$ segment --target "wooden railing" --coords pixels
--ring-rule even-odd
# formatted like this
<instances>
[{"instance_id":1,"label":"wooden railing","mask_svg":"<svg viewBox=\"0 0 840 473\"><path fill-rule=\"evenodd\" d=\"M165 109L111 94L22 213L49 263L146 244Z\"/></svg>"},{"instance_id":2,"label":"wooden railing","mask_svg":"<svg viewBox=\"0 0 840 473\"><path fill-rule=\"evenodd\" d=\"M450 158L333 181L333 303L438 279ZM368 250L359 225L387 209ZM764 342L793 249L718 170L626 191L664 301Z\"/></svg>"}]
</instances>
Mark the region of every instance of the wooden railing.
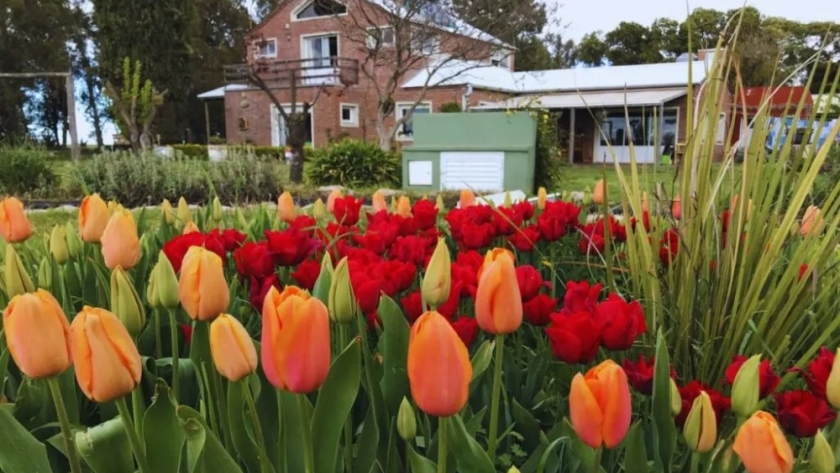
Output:
<instances>
[{"instance_id":1,"label":"wooden railing","mask_svg":"<svg viewBox=\"0 0 840 473\"><path fill-rule=\"evenodd\" d=\"M259 59L252 63L224 66L224 76L226 83L253 83L256 77L270 88L290 88L294 85L298 87L335 86L346 86L358 84L359 75L359 64L357 60L353 59L337 57L318 59L278 60Z\"/></svg>"}]
</instances>

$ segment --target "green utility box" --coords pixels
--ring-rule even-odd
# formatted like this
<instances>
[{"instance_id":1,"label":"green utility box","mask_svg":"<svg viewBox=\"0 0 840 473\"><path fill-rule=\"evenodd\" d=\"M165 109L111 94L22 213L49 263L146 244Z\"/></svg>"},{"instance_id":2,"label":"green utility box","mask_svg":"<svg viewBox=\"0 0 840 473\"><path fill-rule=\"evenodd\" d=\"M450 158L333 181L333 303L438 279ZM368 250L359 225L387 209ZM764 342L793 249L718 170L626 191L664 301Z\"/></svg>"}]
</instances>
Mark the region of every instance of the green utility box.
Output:
<instances>
[{"instance_id":1,"label":"green utility box","mask_svg":"<svg viewBox=\"0 0 840 473\"><path fill-rule=\"evenodd\" d=\"M418 191L457 190L470 188L475 191L494 192L519 189L529 193L534 187L536 129L536 118L527 112L473 112L469 113L452 113L420 114L413 116L414 142L402 149L403 188Z\"/></svg>"}]
</instances>

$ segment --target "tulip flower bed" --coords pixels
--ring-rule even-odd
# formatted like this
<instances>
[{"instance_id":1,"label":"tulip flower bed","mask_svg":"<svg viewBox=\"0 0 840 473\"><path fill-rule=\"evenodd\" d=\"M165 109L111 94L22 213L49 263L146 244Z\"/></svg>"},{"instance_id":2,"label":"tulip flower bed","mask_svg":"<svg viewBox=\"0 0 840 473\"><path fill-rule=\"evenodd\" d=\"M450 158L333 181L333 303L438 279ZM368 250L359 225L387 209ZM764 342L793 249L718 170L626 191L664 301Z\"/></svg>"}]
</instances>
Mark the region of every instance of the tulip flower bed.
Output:
<instances>
[{"instance_id":1,"label":"tulip flower bed","mask_svg":"<svg viewBox=\"0 0 840 473\"><path fill-rule=\"evenodd\" d=\"M536 203L508 203L497 208L476 204L468 192L462 196L461 207L447 211L438 201L402 199L389 207L379 194L368 209L359 199L334 194L305 213L284 193L275 213L263 209L249 216L164 206L160 222L150 222L92 194L82 203L77 227L69 225L35 237L20 203L11 197L0 203L0 229L5 240L0 349L0 472L179 473L183 472L318 473L355 472L639 472L654 471L785 473L793 471L833 472L840 433L833 427L840 402L840 361L826 348L805 367L774 366L759 356L736 356L721 380L685 378L679 369L692 361L672 359L662 331L652 334L644 303L626 296L627 273L602 262L624 260L628 235L659 222L645 211L640 219L598 218L590 223L581 206L563 201L547 202L542 191ZM679 232L667 230L659 243L660 270L671 265L681 250ZM805 234L818 225L819 213L802 221ZM720 217L722 232L728 232L728 212Z\"/></svg>"}]
</instances>

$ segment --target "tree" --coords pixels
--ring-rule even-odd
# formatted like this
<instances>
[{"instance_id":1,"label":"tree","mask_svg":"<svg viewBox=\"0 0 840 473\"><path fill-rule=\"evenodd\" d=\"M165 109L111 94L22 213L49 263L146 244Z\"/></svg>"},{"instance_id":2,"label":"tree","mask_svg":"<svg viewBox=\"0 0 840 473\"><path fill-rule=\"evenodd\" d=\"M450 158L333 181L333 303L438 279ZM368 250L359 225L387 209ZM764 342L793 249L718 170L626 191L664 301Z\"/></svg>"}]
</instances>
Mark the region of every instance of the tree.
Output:
<instances>
[{"instance_id":1,"label":"tree","mask_svg":"<svg viewBox=\"0 0 840 473\"><path fill-rule=\"evenodd\" d=\"M605 57L608 47L602 37L602 32L596 30L596 32L585 34L578 44L577 53L578 60L585 65L592 67L604 65Z\"/></svg>"},{"instance_id":2,"label":"tree","mask_svg":"<svg viewBox=\"0 0 840 473\"><path fill-rule=\"evenodd\" d=\"M113 104L113 114L124 136L128 136L133 151L146 150L152 146L151 129L153 122L167 92L159 92L154 86L151 80L147 78L143 80L143 68L140 60L133 63L126 57L123 63L123 75L121 88L108 81L105 82L105 90Z\"/></svg>"},{"instance_id":3,"label":"tree","mask_svg":"<svg viewBox=\"0 0 840 473\"><path fill-rule=\"evenodd\" d=\"M632 22L621 22L616 28L606 34L604 40L606 47L605 57L612 65L626 65L656 63L662 62L663 58L660 45L654 39L650 29L640 24Z\"/></svg>"},{"instance_id":4,"label":"tree","mask_svg":"<svg viewBox=\"0 0 840 473\"><path fill-rule=\"evenodd\" d=\"M545 42L549 45L549 50L551 55L550 68L556 68L563 69L572 67L577 63L578 55L578 47L573 39L564 39L561 33L551 33L546 36Z\"/></svg>"},{"instance_id":5,"label":"tree","mask_svg":"<svg viewBox=\"0 0 840 473\"><path fill-rule=\"evenodd\" d=\"M385 3L356 0L347 15L335 18L336 27L340 29L344 43L361 52L360 75L377 105L376 130L381 148L389 149L402 126L412 118L418 104L423 101L430 87L447 83L469 74L476 69L493 65L493 61L504 63L514 48L504 38L517 38L517 33L529 28L535 29L545 15L542 9L529 11L520 0L489 0L472 4L457 4L452 9L448 4L431 0ZM392 125L385 124L395 111L395 94L409 78L414 76L423 71L424 83L418 84L414 98L402 116L395 117ZM481 31L467 23L463 18L480 19ZM513 12L510 17L498 12ZM494 33L492 38L481 30Z\"/></svg>"}]
</instances>

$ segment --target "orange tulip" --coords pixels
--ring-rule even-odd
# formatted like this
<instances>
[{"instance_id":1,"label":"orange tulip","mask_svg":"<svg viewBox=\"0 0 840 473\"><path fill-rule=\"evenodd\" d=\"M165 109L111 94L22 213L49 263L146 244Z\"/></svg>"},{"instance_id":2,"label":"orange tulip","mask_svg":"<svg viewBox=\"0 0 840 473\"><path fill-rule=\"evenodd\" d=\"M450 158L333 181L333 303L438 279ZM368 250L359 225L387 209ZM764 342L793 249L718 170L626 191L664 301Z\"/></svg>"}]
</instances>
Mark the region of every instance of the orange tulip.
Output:
<instances>
[{"instance_id":1,"label":"orange tulip","mask_svg":"<svg viewBox=\"0 0 840 473\"><path fill-rule=\"evenodd\" d=\"M643 192L642 194L642 198L641 202L642 210L645 213L649 213L650 209L649 208L649 204L647 192Z\"/></svg>"},{"instance_id":2,"label":"orange tulip","mask_svg":"<svg viewBox=\"0 0 840 473\"><path fill-rule=\"evenodd\" d=\"M570 417L573 428L582 441L593 448L614 448L621 443L629 429L631 417L631 398L627 378L623 369L612 360L607 360L588 371L585 375L578 373L573 379L569 396Z\"/></svg>"},{"instance_id":3,"label":"orange tulip","mask_svg":"<svg viewBox=\"0 0 840 473\"><path fill-rule=\"evenodd\" d=\"M739 195L735 194L732 198L730 204L730 212L731 214L736 212L739 199ZM752 205L752 199L749 199L747 203L746 212L745 216L748 220L751 213Z\"/></svg>"},{"instance_id":4,"label":"orange tulip","mask_svg":"<svg viewBox=\"0 0 840 473\"><path fill-rule=\"evenodd\" d=\"M676 196L673 198L671 211L673 219L679 220L681 217L681 196Z\"/></svg>"},{"instance_id":5,"label":"orange tulip","mask_svg":"<svg viewBox=\"0 0 840 473\"><path fill-rule=\"evenodd\" d=\"M807 208L802 220L800 228L800 236L806 236L812 233L821 231L823 222L820 216L821 210L817 207L812 205Z\"/></svg>"},{"instance_id":6,"label":"orange tulip","mask_svg":"<svg viewBox=\"0 0 840 473\"><path fill-rule=\"evenodd\" d=\"M410 334L407 368L412 397L420 409L428 414L440 417L448 417L456 414L466 405L469 395L469 384L472 377L472 369L467 348L449 322L439 312L431 311L420 316L413 325Z\"/></svg>"},{"instance_id":7,"label":"orange tulip","mask_svg":"<svg viewBox=\"0 0 840 473\"><path fill-rule=\"evenodd\" d=\"M380 191L376 191L372 197L372 205L374 213L377 213L381 211L388 211L388 206L383 193Z\"/></svg>"},{"instance_id":8,"label":"orange tulip","mask_svg":"<svg viewBox=\"0 0 840 473\"><path fill-rule=\"evenodd\" d=\"M71 324L71 344L77 382L85 395L92 400L98 402L107 402L121 397L131 392L141 380L142 370L140 355L127 330L115 315L103 309L85 306L77 315Z\"/></svg>"},{"instance_id":9,"label":"orange tulip","mask_svg":"<svg viewBox=\"0 0 840 473\"><path fill-rule=\"evenodd\" d=\"M106 266L112 270L118 266L128 270L137 264L141 255L141 249L136 225L132 215L128 210L123 209L115 212L110 218L101 236L102 253Z\"/></svg>"},{"instance_id":10,"label":"orange tulip","mask_svg":"<svg viewBox=\"0 0 840 473\"><path fill-rule=\"evenodd\" d=\"M192 221L188 221L184 227L183 232L182 230L182 235L186 235L192 233L200 233L200 230L196 224Z\"/></svg>"},{"instance_id":11,"label":"orange tulip","mask_svg":"<svg viewBox=\"0 0 840 473\"><path fill-rule=\"evenodd\" d=\"M30 223L24 211L23 203L15 197L9 197L0 201L0 229L6 242L11 243L15 243L24 241L32 235L33 231Z\"/></svg>"},{"instance_id":12,"label":"orange tulip","mask_svg":"<svg viewBox=\"0 0 840 473\"><path fill-rule=\"evenodd\" d=\"M515 256L513 252L507 249L498 247L492 249L485 254L484 260L477 273L477 280L480 280L484 268L488 267L492 263L501 255L506 255L515 261Z\"/></svg>"},{"instance_id":13,"label":"orange tulip","mask_svg":"<svg viewBox=\"0 0 840 473\"><path fill-rule=\"evenodd\" d=\"M328 213L333 213L334 209L335 201L342 197L342 193L340 189L334 189L328 196L326 205Z\"/></svg>"},{"instance_id":14,"label":"orange tulip","mask_svg":"<svg viewBox=\"0 0 840 473\"><path fill-rule=\"evenodd\" d=\"M600 205L604 204L605 200L605 183L604 179L600 179L595 184L592 196L593 203Z\"/></svg>"},{"instance_id":15,"label":"orange tulip","mask_svg":"<svg viewBox=\"0 0 840 473\"><path fill-rule=\"evenodd\" d=\"M460 193L459 208L465 208L470 207L476 205L476 199L474 193L469 189L463 189Z\"/></svg>"},{"instance_id":16,"label":"orange tulip","mask_svg":"<svg viewBox=\"0 0 840 473\"><path fill-rule=\"evenodd\" d=\"M410 200L407 196L400 196L397 202L395 212L398 215L406 218L411 217L411 212L412 212Z\"/></svg>"},{"instance_id":17,"label":"orange tulip","mask_svg":"<svg viewBox=\"0 0 840 473\"><path fill-rule=\"evenodd\" d=\"M108 206L98 194L93 194L85 197L80 205L78 217L78 222L79 232L83 241L91 243L97 243L99 242L108 223L111 215Z\"/></svg>"},{"instance_id":18,"label":"orange tulip","mask_svg":"<svg viewBox=\"0 0 840 473\"><path fill-rule=\"evenodd\" d=\"M217 369L222 376L231 381L238 381L252 373L256 370L258 361L255 347L246 330L238 320L227 314L222 314L210 324L210 345L212 358Z\"/></svg>"},{"instance_id":19,"label":"orange tulip","mask_svg":"<svg viewBox=\"0 0 840 473\"><path fill-rule=\"evenodd\" d=\"M313 392L322 385L328 373L331 360L329 315L326 307L322 302L305 291L293 286L286 286L282 293L272 286L264 301L262 313L263 318L261 344L261 356L263 369L269 382L279 389L299 394Z\"/></svg>"},{"instance_id":20,"label":"orange tulip","mask_svg":"<svg viewBox=\"0 0 840 473\"><path fill-rule=\"evenodd\" d=\"M277 206L278 204L278 216L283 222L290 223L296 218L296 207L293 198L289 192L285 190L278 199Z\"/></svg>"},{"instance_id":21,"label":"orange tulip","mask_svg":"<svg viewBox=\"0 0 840 473\"><path fill-rule=\"evenodd\" d=\"M774 417L769 413L762 411L757 411L739 428L732 449L738 455L748 472L755 473L791 473L794 463L794 456L791 448Z\"/></svg>"},{"instance_id":22,"label":"orange tulip","mask_svg":"<svg viewBox=\"0 0 840 473\"><path fill-rule=\"evenodd\" d=\"M3 314L3 323L5 330L6 344L15 363L26 376L36 379L59 375L72 365L70 342L70 325L59 304L53 296L40 288L37 292L17 295L10 301Z\"/></svg>"},{"instance_id":23,"label":"orange tulip","mask_svg":"<svg viewBox=\"0 0 840 473\"><path fill-rule=\"evenodd\" d=\"M179 298L184 309L193 320L211 321L227 310L229 303L229 290L224 273L223 262L218 255L202 247L192 246L185 254L181 268L178 286Z\"/></svg>"},{"instance_id":24,"label":"orange tulip","mask_svg":"<svg viewBox=\"0 0 840 473\"><path fill-rule=\"evenodd\" d=\"M547 192L545 187L539 187L537 195L537 199L536 206L539 210L544 210L546 205L547 197Z\"/></svg>"},{"instance_id":25,"label":"orange tulip","mask_svg":"<svg viewBox=\"0 0 840 473\"><path fill-rule=\"evenodd\" d=\"M475 312L478 325L486 332L494 334L509 334L518 329L522 322L523 311L520 291L515 270L513 258L507 252L499 252L493 260L483 264L477 290L475 305Z\"/></svg>"}]
</instances>

